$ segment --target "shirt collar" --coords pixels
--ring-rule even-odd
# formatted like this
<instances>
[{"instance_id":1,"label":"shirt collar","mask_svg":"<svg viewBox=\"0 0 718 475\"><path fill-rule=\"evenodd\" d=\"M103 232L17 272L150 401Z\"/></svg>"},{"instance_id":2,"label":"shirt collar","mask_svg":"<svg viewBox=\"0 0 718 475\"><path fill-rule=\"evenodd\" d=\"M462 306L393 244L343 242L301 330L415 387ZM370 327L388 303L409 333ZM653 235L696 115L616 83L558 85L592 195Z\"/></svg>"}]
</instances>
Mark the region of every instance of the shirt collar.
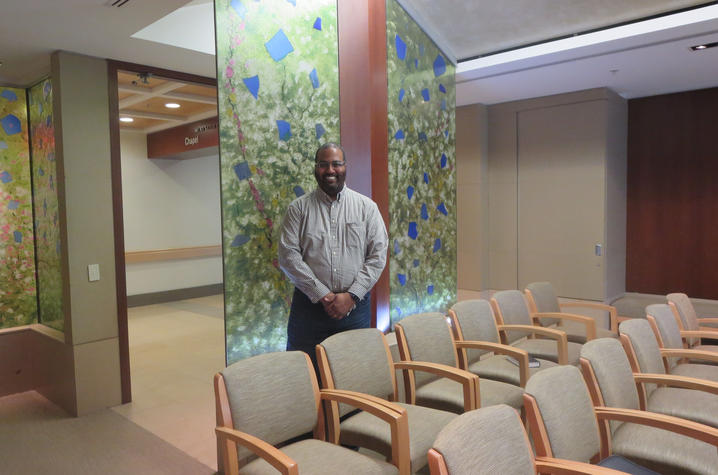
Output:
<instances>
[{"instance_id":1,"label":"shirt collar","mask_svg":"<svg viewBox=\"0 0 718 475\"><path fill-rule=\"evenodd\" d=\"M319 187L316 188L316 193L319 200L326 203L331 204L334 200ZM342 198L346 193L349 189L345 183L341 191L337 193L336 200L338 202L340 202Z\"/></svg>"}]
</instances>

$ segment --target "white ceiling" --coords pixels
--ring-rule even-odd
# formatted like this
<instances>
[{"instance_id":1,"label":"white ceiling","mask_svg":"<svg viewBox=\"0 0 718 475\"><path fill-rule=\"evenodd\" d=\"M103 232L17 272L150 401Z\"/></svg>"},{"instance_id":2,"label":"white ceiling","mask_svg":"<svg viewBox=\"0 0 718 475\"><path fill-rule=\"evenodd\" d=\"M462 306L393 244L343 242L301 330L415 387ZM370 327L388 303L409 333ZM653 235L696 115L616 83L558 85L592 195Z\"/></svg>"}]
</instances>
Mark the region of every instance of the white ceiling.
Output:
<instances>
[{"instance_id":1,"label":"white ceiling","mask_svg":"<svg viewBox=\"0 0 718 475\"><path fill-rule=\"evenodd\" d=\"M49 73L49 53L58 49L213 77L215 73L215 60L211 53L213 24L206 4L211 0L130 0L121 8L110 7L111 0L3 0L0 13L0 85L28 86ZM531 57L522 57L519 50L460 63L457 68L457 104L483 103L488 104L596 87L609 87L627 98L718 86L718 48L693 53L686 48L697 43L718 41L718 4L686 13L694 16L691 24L655 31L650 31L592 44L585 41L600 32L557 42L564 47L537 54L535 46ZM685 0L484 0L399 0L452 58L469 57L605 25L607 21L621 21L701 2ZM193 8L175 13L175 27L167 19L140 33L145 28L186 4ZM570 46L564 44L577 39L585 44ZM156 42L140 38L153 33ZM181 41L184 48L166 45Z\"/></svg>"}]
</instances>

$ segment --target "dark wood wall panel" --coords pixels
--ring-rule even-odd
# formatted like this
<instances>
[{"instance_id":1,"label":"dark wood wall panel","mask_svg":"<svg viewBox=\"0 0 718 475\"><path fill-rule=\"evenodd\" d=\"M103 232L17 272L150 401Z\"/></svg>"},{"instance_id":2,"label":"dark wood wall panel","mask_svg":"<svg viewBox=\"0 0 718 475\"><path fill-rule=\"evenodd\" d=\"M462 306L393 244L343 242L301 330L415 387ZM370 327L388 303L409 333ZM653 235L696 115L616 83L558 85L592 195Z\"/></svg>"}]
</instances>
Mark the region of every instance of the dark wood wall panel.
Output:
<instances>
[{"instance_id":1,"label":"dark wood wall panel","mask_svg":"<svg viewBox=\"0 0 718 475\"><path fill-rule=\"evenodd\" d=\"M630 100L628 126L627 258L626 291L660 294L681 291L692 297L718 299L718 119L718 88Z\"/></svg>"}]
</instances>

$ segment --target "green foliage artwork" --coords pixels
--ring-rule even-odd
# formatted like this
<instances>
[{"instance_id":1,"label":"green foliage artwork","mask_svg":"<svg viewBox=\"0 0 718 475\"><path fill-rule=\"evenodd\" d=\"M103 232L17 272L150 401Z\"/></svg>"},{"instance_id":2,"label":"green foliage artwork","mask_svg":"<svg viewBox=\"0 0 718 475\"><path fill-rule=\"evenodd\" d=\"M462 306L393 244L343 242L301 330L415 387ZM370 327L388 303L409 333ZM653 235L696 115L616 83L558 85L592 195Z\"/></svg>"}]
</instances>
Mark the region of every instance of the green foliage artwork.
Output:
<instances>
[{"instance_id":1,"label":"green foliage artwork","mask_svg":"<svg viewBox=\"0 0 718 475\"><path fill-rule=\"evenodd\" d=\"M37 323L37 313L31 189L27 119L27 107L25 90L0 87L0 328L4 328Z\"/></svg>"},{"instance_id":2,"label":"green foliage artwork","mask_svg":"<svg viewBox=\"0 0 718 475\"><path fill-rule=\"evenodd\" d=\"M289 202L316 187L313 175L313 153L322 142L339 140L339 101L336 2L331 0L306 1L292 0L216 0L216 21L223 232L226 337L228 363L252 355L269 351L283 350L286 344L286 326L293 287L278 266L277 245L280 225Z\"/></svg>"},{"instance_id":3,"label":"green foliage artwork","mask_svg":"<svg viewBox=\"0 0 718 475\"><path fill-rule=\"evenodd\" d=\"M390 313L392 325L407 315L420 312L444 311L456 300L457 278L455 147L455 68L429 38L395 0L387 0L387 35L390 225Z\"/></svg>"},{"instance_id":4,"label":"green foliage artwork","mask_svg":"<svg viewBox=\"0 0 718 475\"><path fill-rule=\"evenodd\" d=\"M61 248L57 183L57 168L55 158L54 128L52 103L53 99L51 79L46 79L29 89L29 107L33 186L35 217L35 226L37 261L39 313L39 322L63 332L64 323L61 263Z\"/></svg>"}]
</instances>

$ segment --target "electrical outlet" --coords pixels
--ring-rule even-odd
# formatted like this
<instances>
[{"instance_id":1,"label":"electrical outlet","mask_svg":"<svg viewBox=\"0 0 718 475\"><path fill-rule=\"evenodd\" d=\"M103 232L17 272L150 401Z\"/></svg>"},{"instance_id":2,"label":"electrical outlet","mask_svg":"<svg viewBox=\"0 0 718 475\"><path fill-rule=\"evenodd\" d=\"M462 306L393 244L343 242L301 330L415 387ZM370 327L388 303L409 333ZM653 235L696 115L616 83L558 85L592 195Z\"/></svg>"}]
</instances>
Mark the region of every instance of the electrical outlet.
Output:
<instances>
[{"instance_id":1,"label":"electrical outlet","mask_svg":"<svg viewBox=\"0 0 718 475\"><path fill-rule=\"evenodd\" d=\"M88 265L88 278L90 282L99 281L100 279L100 273L99 264L92 264Z\"/></svg>"}]
</instances>

